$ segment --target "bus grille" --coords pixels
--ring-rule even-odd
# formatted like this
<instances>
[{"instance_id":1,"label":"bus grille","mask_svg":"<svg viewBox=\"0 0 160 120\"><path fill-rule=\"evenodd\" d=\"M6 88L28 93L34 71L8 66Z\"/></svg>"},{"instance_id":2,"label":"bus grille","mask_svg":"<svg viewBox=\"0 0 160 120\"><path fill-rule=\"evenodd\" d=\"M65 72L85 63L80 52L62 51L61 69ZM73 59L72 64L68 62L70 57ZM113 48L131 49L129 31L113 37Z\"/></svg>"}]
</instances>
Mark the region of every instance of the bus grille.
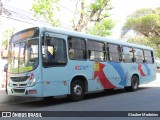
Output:
<instances>
[{"instance_id":1,"label":"bus grille","mask_svg":"<svg viewBox=\"0 0 160 120\"><path fill-rule=\"evenodd\" d=\"M25 89L13 89L15 93L24 93L25 91Z\"/></svg>"},{"instance_id":2,"label":"bus grille","mask_svg":"<svg viewBox=\"0 0 160 120\"><path fill-rule=\"evenodd\" d=\"M30 76L26 76L22 77L11 77L10 79L14 82L21 82L26 81L29 77Z\"/></svg>"},{"instance_id":3,"label":"bus grille","mask_svg":"<svg viewBox=\"0 0 160 120\"><path fill-rule=\"evenodd\" d=\"M28 85L26 84L13 84L14 87L26 87Z\"/></svg>"}]
</instances>

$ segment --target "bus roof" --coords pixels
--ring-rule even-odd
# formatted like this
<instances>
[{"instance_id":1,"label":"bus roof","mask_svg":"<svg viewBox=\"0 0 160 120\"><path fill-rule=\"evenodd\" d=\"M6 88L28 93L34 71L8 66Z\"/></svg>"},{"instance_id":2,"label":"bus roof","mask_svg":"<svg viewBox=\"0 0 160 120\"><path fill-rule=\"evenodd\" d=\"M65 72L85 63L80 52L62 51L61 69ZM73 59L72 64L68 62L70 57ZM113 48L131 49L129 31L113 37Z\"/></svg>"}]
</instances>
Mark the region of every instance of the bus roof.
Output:
<instances>
[{"instance_id":1,"label":"bus roof","mask_svg":"<svg viewBox=\"0 0 160 120\"><path fill-rule=\"evenodd\" d=\"M121 40L117 40L105 37L101 37L93 35L83 33L70 30L62 29L63 28L49 27L44 27L45 30L49 32L51 32L67 35L77 37L88 39L92 40L101 41L105 41L103 42L118 44L126 46L135 47L144 49L153 50L153 48L147 46L141 45L136 44L127 42Z\"/></svg>"},{"instance_id":2,"label":"bus roof","mask_svg":"<svg viewBox=\"0 0 160 120\"><path fill-rule=\"evenodd\" d=\"M106 42L109 43L118 44L126 46L135 47L144 49L153 50L153 48L147 46L141 45L136 44L127 42L121 40L117 40L105 37L95 36L96 35L87 34L79 32L74 31L61 28L53 27L40 27L38 28L43 29L48 32L54 32L54 33L66 35L71 36L78 37L91 40L100 41Z\"/></svg>"}]
</instances>

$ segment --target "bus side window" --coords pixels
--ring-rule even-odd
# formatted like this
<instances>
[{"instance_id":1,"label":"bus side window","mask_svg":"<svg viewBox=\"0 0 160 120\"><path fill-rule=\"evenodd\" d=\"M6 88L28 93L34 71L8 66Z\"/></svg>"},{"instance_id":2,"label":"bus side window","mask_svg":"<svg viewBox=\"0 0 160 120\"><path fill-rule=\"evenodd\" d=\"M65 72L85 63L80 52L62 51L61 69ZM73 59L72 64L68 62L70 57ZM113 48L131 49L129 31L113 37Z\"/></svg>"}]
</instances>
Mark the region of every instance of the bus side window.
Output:
<instances>
[{"instance_id":1,"label":"bus side window","mask_svg":"<svg viewBox=\"0 0 160 120\"><path fill-rule=\"evenodd\" d=\"M121 45L120 47L120 45L112 44L108 44L109 50L109 60L111 61L118 62L122 61Z\"/></svg>"},{"instance_id":2,"label":"bus side window","mask_svg":"<svg viewBox=\"0 0 160 120\"><path fill-rule=\"evenodd\" d=\"M43 41L42 42L42 48L43 62L43 66L47 67L51 67L59 65L60 66L62 66L66 64L67 62L66 54L66 50L65 41L63 39L59 38L50 37L52 38L48 39L47 39Z\"/></svg>"},{"instance_id":3,"label":"bus side window","mask_svg":"<svg viewBox=\"0 0 160 120\"><path fill-rule=\"evenodd\" d=\"M133 49L132 47L123 46L122 51L123 49L123 62L128 62L129 63L134 62Z\"/></svg>"},{"instance_id":4,"label":"bus side window","mask_svg":"<svg viewBox=\"0 0 160 120\"><path fill-rule=\"evenodd\" d=\"M144 54L146 63L149 64L153 64L154 62L153 52L148 50L144 50Z\"/></svg>"},{"instance_id":5,"label":"bus side window","mask_svg":"<svg viewBox=\"0 0 160 120\"><path fill-rule=\"evenodd\" d=\"M136 63L143 63L144 61L144 57L143 50L138 48L135 48L134 51Z\"/></svg>"},{"instance_id":6,"label":"bus side window","mask_svg":"<svg viewBox=\"0 0 160 120\"><path fill-rule=\"evenodd\" d=\"M86 44L85 40L81 38L69 37L68 40L68 45L69 51L68 51L70 59L75 60L83 60L87 59L86 48Z\"/></svg>"},{"instance_id":7,"label":"bus side window","mask_svg":"<svg viewBox=\"0 0 160 120\"><path fill-rule=\"evenodd\" d=\"M87 43L89 58L91 60L100 61L104 61L105 59L105 52L106 54L105 49L105 44L103 42L99 42L90 40L88 40L88 45Z\"/></svg>"}]
</instances>

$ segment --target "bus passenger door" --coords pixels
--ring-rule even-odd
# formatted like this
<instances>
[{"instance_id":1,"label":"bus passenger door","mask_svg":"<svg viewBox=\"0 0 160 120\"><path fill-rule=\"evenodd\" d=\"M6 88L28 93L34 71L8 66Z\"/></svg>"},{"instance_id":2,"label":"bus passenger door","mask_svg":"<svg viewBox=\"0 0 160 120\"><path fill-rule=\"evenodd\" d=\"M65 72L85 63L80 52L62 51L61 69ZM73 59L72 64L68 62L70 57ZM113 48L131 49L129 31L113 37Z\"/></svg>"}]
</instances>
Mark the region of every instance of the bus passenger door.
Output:
<instances>
[{"instance_id":1,"label":"bus passenger door","mask_svg":"<svg viewBox=\"0 0 160 120\"><path fill-rule=\"evenodd\" d=\"M59 95L68 94L69 91L68 86L68 79L67 70L68 72L67 65L67 56L66 47L66 43L65 39L67 39L68 38L64 35L62 35L51 33L45 33L47 34L42 41L42 74L43 78L42 83L43 83L42 87L43 91L43 96L52 96Z\"/></svg>"}]
</instances>

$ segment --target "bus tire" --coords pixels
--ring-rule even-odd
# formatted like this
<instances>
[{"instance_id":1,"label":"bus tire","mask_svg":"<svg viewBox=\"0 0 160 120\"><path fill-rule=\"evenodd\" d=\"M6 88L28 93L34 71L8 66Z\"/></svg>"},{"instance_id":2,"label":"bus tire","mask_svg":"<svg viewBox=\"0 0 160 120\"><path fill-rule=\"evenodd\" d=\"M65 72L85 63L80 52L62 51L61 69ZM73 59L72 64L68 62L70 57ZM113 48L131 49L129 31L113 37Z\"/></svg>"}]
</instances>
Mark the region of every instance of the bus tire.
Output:
<instances>
[{"instance_id":1,"label":"bus tire","mask_svg":"<svg viewBox=\"0 0 160 120\"><path fill-rule=\"evenodd\" d=\"M132 77L131 82L131 86L127 87L125 87L125 90L131 92L138 90L139 82L139 80L137 76L135 75L133 76Z\"/></svg>"},{"instance_id":2,"label":"bus tire","mask_svg":"<svg viewBox=\"0 0 160 120\"><path fill-rule=\"evenodd\" d=\"M71 85L70 91L71 89L70 94L69 96L71 100L75 102L75 101L79 101L83 99L84 97L85 92L85 88L83 82L79 80L76 80L72 82Z\"/></svg>"}]
</instances>

